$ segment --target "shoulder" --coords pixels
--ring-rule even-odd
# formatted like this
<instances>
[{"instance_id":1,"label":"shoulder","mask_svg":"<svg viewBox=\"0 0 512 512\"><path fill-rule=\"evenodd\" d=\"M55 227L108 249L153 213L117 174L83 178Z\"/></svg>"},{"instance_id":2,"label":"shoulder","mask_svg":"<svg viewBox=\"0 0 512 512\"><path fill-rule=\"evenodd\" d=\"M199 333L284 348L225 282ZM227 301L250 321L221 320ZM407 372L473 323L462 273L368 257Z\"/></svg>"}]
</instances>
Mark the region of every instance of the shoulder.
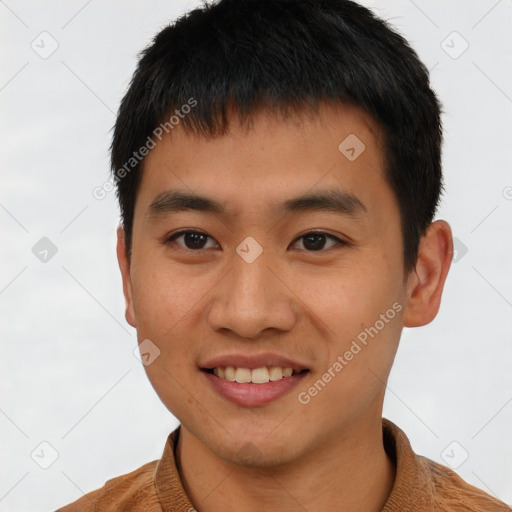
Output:
<instances>
[{"instance_id":1,"label":"shoulder","mask_svg":"<svg viewBox=\"0 0 512 512\"><path fill-rule=\"evenodd\" d=\"M396 472L394 485L390 495L384 507L383 512L432 512L512 512L511 507L481 490L469 484L449 468L417 454L413 451L410 443L404 432L387 419L383 419L384 446L388 454L395 464Z\"/></svg>"},{"instance_id":2,"label":"shoulder","mask_svg":"<svg viewBox=\"0 0 512 512\"><path fill-rule=\"evenodd\" d=\"M99 511L103 512L149 510L153 512L160 512L161 510L155 486L155 474L159 460L154 460L131 472L106 481L104 486L83 496L76 501L57 510L57 512L88 512Z\"/></svg>"},{"instance_id":3,"label":"shoulder","mask_svg":"<svg viewBox=\"0 0 512 512\"><path fill-rule=\"evenodd\" d=\"M430 475L431 491L435 502L439 510L454 512L512 512L511 507L502 502L483 491L471 485L466 482L452 470L427 458L421 456L417 456L419 463L423 465L425 469Z\"/></svg>"}]
</instances>

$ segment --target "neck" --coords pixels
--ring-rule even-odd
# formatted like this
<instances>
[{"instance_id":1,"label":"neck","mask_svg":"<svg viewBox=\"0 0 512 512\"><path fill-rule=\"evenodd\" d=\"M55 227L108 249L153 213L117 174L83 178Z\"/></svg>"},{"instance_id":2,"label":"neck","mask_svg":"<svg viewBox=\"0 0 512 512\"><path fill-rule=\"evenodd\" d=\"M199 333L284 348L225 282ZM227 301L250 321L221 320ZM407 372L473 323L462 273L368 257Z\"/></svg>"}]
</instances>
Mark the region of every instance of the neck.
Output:
<instances>
[{"instance_id":1,"label":"neck","mask_svg":"<svg viewBox=\"0 0 512 512\"><path fill-rule=\"evenodd\" d=\"M230 463L217 456L182 426L176 452L176 457L184 487L194 505L202 512L212 512L220 510L227 512L243 511L279 510L283 512L302 510L313 512L332 510L356 512L380 512L390 494L395 474L395 468L385 451L382 439L382 425L380 420L368 426L355 425L339 434L336 439L328 440L300 459L275 467L246 467Z\"/></svg>"}]
</instances>

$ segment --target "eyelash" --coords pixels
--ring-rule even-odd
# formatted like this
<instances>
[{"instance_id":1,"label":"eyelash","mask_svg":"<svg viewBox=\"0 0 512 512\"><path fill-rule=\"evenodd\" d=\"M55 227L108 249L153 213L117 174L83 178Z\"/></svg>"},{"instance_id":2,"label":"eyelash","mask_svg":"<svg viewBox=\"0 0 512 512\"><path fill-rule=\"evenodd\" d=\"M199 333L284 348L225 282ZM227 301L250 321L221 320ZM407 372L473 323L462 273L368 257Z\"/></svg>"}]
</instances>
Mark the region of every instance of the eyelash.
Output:
<instances>
[{"instance_id":1,"label":"eyelash","mask_svg":"<svg viewBox=\"0 0 512 512\"><path fill-rule=\"evenodd\" d=\"M319 253L326 252L334 248L338 248L349 245L348 242L328 233L321 231L310 231L296 238L291 245L295 245L300 240L313 235L320 235L328 239L335 241L336 245L327 249L314 250L300 249L302 251L310 253ZM195 234L207 236L209 240L214 240L214 238L204 232L195 230L183 230L170 235L165 238L162 243L167 246L175 242L179 238L187 234ZM180 246L180 249L188 252L201 252L207 249L202 248L198 249L191 249Z\"/></svg>"}]
</instances>

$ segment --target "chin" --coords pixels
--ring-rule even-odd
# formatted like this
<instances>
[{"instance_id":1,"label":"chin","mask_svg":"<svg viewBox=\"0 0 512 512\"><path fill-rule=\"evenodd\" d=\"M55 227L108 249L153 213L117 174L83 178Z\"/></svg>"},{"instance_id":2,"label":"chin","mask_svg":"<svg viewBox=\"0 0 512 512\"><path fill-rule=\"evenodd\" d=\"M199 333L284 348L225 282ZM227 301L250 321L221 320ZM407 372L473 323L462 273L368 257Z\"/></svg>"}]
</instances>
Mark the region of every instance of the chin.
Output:
<instances>
[{"instance_id":1,"label":"chin","mask_svg":"<svg viewBox=\"0 0 512 512\"><path fill-rule=\"evenodd\" d=\"M236 432L230 431L231 435L225 433L220 440L208 439L208 447L220 457L230 463L249 468L269 468L289 463L298 457L302 447L295 441L293 435L284 429L279 432L272 432L270 428L263 430L255 430L245 427L244 431ZM303 443L304 436L299 437ZM271 432L270 436L267 432Z\"/></svg>"}]
</instances>

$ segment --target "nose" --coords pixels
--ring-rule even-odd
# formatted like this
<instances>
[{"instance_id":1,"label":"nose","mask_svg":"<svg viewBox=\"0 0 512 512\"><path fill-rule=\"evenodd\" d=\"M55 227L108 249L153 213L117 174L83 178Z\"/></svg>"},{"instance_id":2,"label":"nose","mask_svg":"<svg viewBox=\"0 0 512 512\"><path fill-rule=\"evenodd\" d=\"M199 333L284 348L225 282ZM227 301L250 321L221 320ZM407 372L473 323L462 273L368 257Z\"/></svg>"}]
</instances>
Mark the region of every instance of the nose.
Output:
<instances>
[{"instance_id":1,"label":"nose","mask_svg":"<svg viewBox=\"0 0 512 512\"><path fill-rule=\"evenodd\" d=\"M299 311L298 304L294 294L287 285L286 280L264 254L251 263L247 262L235 253L232 258L232 265L231 270L216 287L208 313L208 321L211 328L216 331L229 331L241 337L248 339L255 339L261 336L263 332L268 330L289 331L298 323Z\"/></svg>"}]
</instances>

